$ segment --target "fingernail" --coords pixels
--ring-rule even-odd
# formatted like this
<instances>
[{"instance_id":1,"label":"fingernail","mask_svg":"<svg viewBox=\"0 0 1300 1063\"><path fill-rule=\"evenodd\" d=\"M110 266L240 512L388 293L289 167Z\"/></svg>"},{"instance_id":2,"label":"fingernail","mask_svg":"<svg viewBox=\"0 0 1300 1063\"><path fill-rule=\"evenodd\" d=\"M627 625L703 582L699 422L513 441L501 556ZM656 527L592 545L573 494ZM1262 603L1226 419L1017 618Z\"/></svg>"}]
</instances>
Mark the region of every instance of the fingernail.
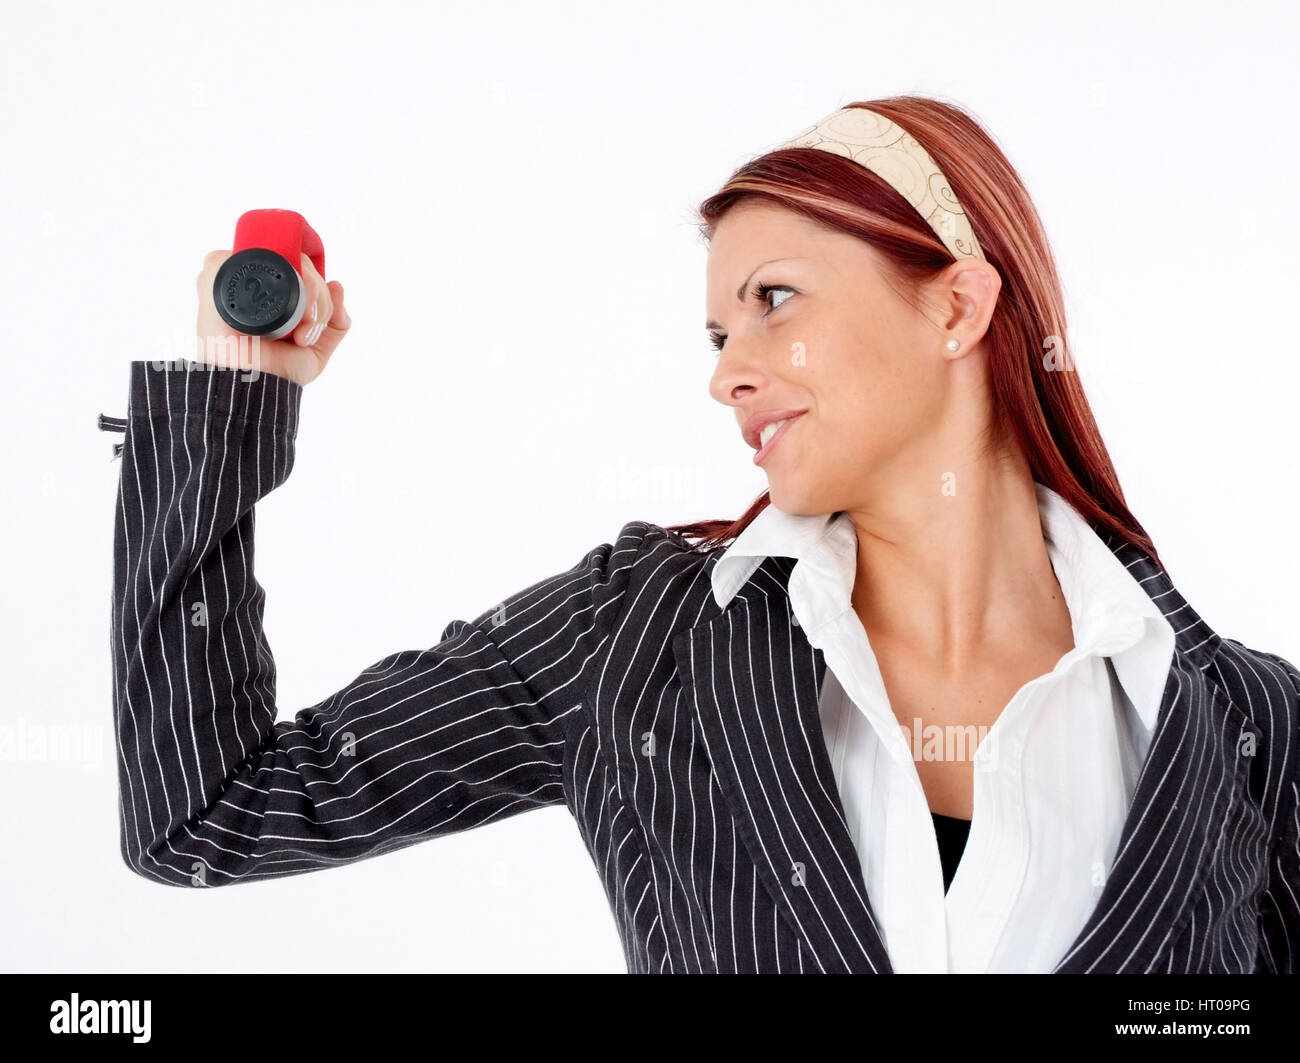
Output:
<instances>
[{"instance_id":1,"label":"fingernail","mask_svg":"<svg viewBox=\"0 0 1300 1063\"><path fill-rule=\"evenodd\" d=\"M325 322L321 321L316 324L312 329L309 338L308 345L310 346L315 344L318 340L323 330Z\"/></svg>"}]
</instances>

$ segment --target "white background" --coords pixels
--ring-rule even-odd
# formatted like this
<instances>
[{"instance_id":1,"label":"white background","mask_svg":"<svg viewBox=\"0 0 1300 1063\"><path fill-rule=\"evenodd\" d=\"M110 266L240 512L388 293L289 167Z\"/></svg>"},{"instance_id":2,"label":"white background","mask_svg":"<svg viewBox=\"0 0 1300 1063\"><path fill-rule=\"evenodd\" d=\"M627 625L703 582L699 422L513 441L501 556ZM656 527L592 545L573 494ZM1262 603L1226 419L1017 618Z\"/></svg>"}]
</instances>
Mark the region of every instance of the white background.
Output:
<instances>
[{"instance_id":1,"label":"white background","mask_svg":"<svg viewBox=\"0 0 1300 1063\"><path fill-rule=\"evenodd\" d=\"M325 240L327 276L344 282L355 326L324 375L306 391L292 478L258 507L257 561L284 720L395 650L431 646L451 618L473 616L513 591L569 566L633 518L664 524L738 515L766 486L728 411L706 394L714 359L703 332L705 251L692 212L738 166L846 102L916 91L968 107L1006 150L1042 212L1063 275L1078 367L1130 501L1187 599L1219 633L1300 662L1297 268L1295 7L1278 3L1177 10L1155 3L1028 4L704 3L281 3L33 4L8 9L0 62L4 445L5 762L0 765L0 967L36 971L624 971L624 960L598 876L563 805L330 870L208 891L174 890L132 875L119 855L108 633L118 434L96 430L97 413L125 414L129 361L191 354L197 273L207 250L229 248L235 219L246 209L283 205L303 212ZM85 728L85 754L40 762L22 740L56 725Z\"/></svg>"}]
</instances>

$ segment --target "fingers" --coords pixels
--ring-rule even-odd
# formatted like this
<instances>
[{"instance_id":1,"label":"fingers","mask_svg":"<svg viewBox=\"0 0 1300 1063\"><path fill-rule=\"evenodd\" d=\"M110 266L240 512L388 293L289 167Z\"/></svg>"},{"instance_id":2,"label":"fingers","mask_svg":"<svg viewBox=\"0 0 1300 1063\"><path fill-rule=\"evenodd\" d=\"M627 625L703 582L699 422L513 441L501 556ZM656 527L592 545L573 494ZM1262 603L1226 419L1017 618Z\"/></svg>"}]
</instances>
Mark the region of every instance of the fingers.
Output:
<instances>
[{"instance_id":1,"label":"fingers","mask_svg":"<svg viewBox=\"0 0 1300 1063\"><path fill-rule=\"evenodd\" d=\"M328 287L333 312L328 319L322 318L317 327L319 331L311 345L322 359L327 359L345 336L351 324L351 319L344 303L344 287L337 281L330 281Z\"/></svg>"},{"instance_id":2,"label":"fingers","mask_svg":"<svg viewBox=\"0 0 1300 1063\"><path fill-rule=\"evenodd\" d=\"M328 286L331 296L333 312L327 323L327 327L340 331L345 331L351 326L351 319L344 303L344 290L342 284L337 281L331 281Z\"/></svg>"},{"instance_id":3,"label":"fingers","mask_svg":"<svg viewBox=\"0 0 1300 1063\"><path fill-rule=\"evenodd\" d=\"M333 313L333 297L329 287L316 269L307 255L303 253L301 263L301 270L305 291L306 307L301 320L295 331L295 341L303 346L310 347L316 343Z\"/></svg>"},{"instance_id":4,"label":"fingers","mask_svg":"<svg viewBox=\"0 0 1300 1063\"><path fill-rule=\"evenodd\" d=\"M344 293L342 285L336 281L330 281L327 287L328 296L332 307L331 316L327 319L322 317L308 334L308 341L304 346L304 352L311 352L317 358L319 367L322 370L347 333L352 321L344 303Z\"/></svg>"}]
</instances>

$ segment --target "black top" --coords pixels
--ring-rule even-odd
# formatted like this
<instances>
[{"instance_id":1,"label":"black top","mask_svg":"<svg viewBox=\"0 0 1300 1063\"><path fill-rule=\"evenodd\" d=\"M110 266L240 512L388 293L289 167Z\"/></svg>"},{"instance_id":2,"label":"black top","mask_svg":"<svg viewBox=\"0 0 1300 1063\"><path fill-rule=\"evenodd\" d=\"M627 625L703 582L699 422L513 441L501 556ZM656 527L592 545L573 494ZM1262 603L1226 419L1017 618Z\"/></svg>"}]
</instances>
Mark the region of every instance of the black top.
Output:
<instances>
[{"instance_id":1,"label":"black top","mask_svg":"<svg viewBox=\"0 0 1300 1063\"><path fill-rule=\"evenodd\" d=\"M969 832L971 821L936 813L932 813L941 859L945 893L946 893L960 861Z\"/></svg>"}]
</instances>

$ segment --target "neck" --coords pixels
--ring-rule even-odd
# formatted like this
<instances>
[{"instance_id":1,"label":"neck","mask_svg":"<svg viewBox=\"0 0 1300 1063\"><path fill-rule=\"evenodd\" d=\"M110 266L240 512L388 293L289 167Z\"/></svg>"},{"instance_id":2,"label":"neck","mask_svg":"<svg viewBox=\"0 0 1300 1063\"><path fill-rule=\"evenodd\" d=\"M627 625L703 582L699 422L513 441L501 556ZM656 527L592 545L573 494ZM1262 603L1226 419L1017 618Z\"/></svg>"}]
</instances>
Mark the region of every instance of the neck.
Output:
<instances>
[{"instance_id":1,"label":"neck","mask_svg":"<svg viewBox=\"0 0 1300 1063\"><path fill-rule=\"evenodd\" d=\"M1070 636L1069 616L1043 537L1031 471L1021 452L1013 448L996 456L981 453L962 464L934 463L929 455L919 463L926 469L890 477L889 483L872 489L871 504L849 511L857 536L857 560L852 602L872 643L906 647L908 654L945 671L962 670L1028 631L1056 639Z\"/></svg>"}]
</instances>

